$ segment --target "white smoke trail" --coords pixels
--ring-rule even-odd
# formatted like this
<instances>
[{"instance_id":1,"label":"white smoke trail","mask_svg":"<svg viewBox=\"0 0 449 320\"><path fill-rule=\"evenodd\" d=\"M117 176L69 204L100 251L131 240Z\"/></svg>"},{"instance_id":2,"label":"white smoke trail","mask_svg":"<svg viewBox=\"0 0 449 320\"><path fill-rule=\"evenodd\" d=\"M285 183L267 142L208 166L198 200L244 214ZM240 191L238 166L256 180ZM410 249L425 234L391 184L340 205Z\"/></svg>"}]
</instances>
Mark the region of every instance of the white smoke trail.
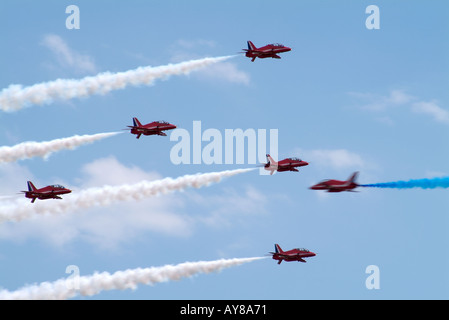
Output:
<instances>
[{"instance_id":1,"label":"white smoke trail","mask_svg":"<svg viewBox=\"0 0 449 320\"><path fill-rule=\"evenodd\" d=\"M211 64L223 61L231 58L235 56L222 56L224 57L207 58L192 60L175 64L171 64L155 67L148 66L122 72L114 73L107 72L101 73L95 76L89 76L78 80L72 79L58 79L53 81L36 84L28 87L22 87L22 85L11 85L0 92L0 109L4 111L15 111L31 105L39 105L51 103L54 99L65 100L80 97L86 97L96 94L105 94L113 90L123 89L129 85L135 86L142 85L150 85L157 79L163 79L173 75L188 74L193 71L207 66Z\"/></svg>"},{"instance_id":2,"label":"white smoke trail","mask_svg":"<svg viewBox=\"0 0 449 320\"><path fill-rule=\"evenodd\" d=\"M138 284L152 285L158 283L173 280L178 280L201 273L219 272L223 269L262 259L264 257L253 257L251 258L244 258L224 259L212 261L187 262L176 265L166 265L161 267L157 267L130 269L123 271L118 271L112 274L107 272L95 273L89 276L71 277L64 279L60 279L54 282L44 282L39 284L27 286L12 292L5 290L0 291L0 300L62 300L74 297L79 294L83 296L91 296L99 293L104 290L117 290L136 289Z\"/></svg>"},{"instance_id":3,"label":"white smoke trail","mask_svg":"<svg viewBox=\"0 0 449 320\"><path fill-rule=\"evenodd\" d=\"M171 178L165 178L160 180L150 181L143 181L132 185L106 186L99 188L92 188L66 195L63 200L47 200L39 201L33 204L29 203L24 203L22 198L14 202L6 203L0 206L0 222L5 221L19 221L40 214L57 214L98 206L106 206L119 201L140 200L176 191L180 191L190 187L199 188L210 184L219 182L223 178L255 170L253 167L248 169L239 169L216 172L182 176L175 179Z\"/></svg>"},{"instance_id":4,"label":"white smoke trail","mask_svg":"<svg viewBox=\"0 0 449 320\"><path fill-rule=\"evenodd\" d=\"M47 158L51 153L66 149L73 149L81 145L87 144L119 134L120 132L111 132L109 133L102 133L91 135L77 135L70 137L57 139L49 141L39 142L30 141L21 143L11 147L7 146L0 147L0 163L10 162L35 157L42 157Z\"/></svg>"}]
</instances>

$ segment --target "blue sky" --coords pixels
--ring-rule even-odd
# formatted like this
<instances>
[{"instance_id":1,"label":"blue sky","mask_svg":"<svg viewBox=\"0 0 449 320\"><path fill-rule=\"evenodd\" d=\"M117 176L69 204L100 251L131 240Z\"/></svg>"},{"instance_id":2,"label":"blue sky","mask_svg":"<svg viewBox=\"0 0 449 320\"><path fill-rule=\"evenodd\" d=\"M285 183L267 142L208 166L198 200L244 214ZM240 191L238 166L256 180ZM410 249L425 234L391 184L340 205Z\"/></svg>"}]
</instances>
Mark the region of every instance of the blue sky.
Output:
<instances>
[{"instance_id":1,"label":"blue sky","mask_svg":"<svg viewBox=\"0 0 449 320\"><path fill-rule=\"evenodd\" d=\"M129 126L135 115L143 122L164 119L190 131L194 121L201 121L203 129L279 129L279 157L298 156L311 164L299 172L260 176L256 171L232 177L211 186L140 201L0 225L0 286L12 291L26 284L63 279L67 265L78 265L81 275L201 260L261 256L274 249L275 242L285 249L304 247L318 253L305 264L276 262L266 259L206 275L129 290L104 292L90 299L449 299L448 218L449 200L446 189L425 190L361 189L359 193L325 194L307 188L325 178L345 179L354 171L360 171L360 184L448 176L449 86L449 5L440 1L375 1L380 10L380 30L367 30L365 9L373 1L243 1L129 1L125 2L91 1L1 1L0 6L0 28L3 42L0 58L0 88L14 84L31 85L60 78L76 79L106 71L117 72L148 65L157 66L186 60L237 54L250 39L258 46L278 42L293 48L280 59L250 60L241 55L187 76L174 76L150 86L130 87L110 93L0 113L0 144L10 146L25 141L42 141L83 134L117 131ZM135 137L126 133L75 149L56 153L46 160L38 158L0 165L1 195L9 196L25 188L27 179L38 185L59 183L73 189L127 183L252 166L248 165L173 165L170 160L170 149L176 144L167 137ZM65 8L74 3L80 8L80 30L67 30ZM367 290L365 267L376 264L380 271L380 290Z\"/></svg>"}]
</instances>

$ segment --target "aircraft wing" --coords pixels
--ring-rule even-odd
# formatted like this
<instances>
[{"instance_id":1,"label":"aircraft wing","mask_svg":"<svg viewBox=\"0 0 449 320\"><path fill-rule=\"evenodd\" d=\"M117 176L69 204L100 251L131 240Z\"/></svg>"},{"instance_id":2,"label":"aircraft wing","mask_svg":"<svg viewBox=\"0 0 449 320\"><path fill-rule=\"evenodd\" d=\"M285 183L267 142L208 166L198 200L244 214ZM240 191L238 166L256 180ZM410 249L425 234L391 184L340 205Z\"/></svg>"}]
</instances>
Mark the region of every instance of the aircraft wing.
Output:
<instances>
[{"instance_id":1,"label":"aircraft wing","mask_svg":"<svg viewBox=\"0 0 449 320\"><path fill-rule=\"evenodd\" d=\"M274 55L275 54L272 49L269 49L265 50L258 50L254 52L258 55L260 56L258 57L270 57Z\"/></svg>"},{"instance_id":2,"label":"aircraft wing","mask_svg":"<svg viewBox=\"0 0 449 320\"><path fill-rule=\"evenodd\" d=\"M149 127L145 127L131 126L127 126L131 129L135 129L141 131L143 134L143 132L148 133L157 133L159 131L157 126Z\"/></svg>"},{"instance_id":3,"label":"aircraft wing","mask_svg":"<svg viewBox=\"0 0 449 320\"><path fill-rule=\"evenodd\" d=\"M305 260L298 254L278 254L278 256L286 260L290 260L291 261L292 259L296 259L301 262L306 262L306 260Z\"/></svg>"},{"instance_id":4,"label":"aircraft wing","mask_svg":"<svg viewBox=\"0 0 449 320\"><path fill-rule=\"evenodd\" d=\"M353 191L351 189L348 189L346 188L350 185L346 184L343 184L339 185L328 185L327 187L329 192L344 191ZM357 192L359 191L354 191L352 192Z\"/></svg>"},{"instance_id":5,"label":"aircraft wing","mask_svg":"<svg viewBox=\"0 0 449 320\"><path fill-rule=\"evenodd\" d=\"M273 252L269 252L269 254L274 255L276 254L278 257L285 258L289 258L295 255L289 255Z\"/></svg>"},{"instance_id":6,"label":"aircraft wing","mask_svg":"<svg viewBox=\"0 0 449 320\"><path fill-rule=\"evenodd\" d=\"M153 126L149 127L145 127L142 129L153 131L158 129L158 126Z\"/></svg>"},{"instance_id":7,"label":"aircraft wing","mask_svg":"<svg viewBox=\"0 0 449 320\"><path fill-rule=\"evenodd\" d=\"M305 260L302 258L301 258L300 254L293 254L288 257L292 258L293 257L298 259L298 261L302 262L306 262L306 260Z\"/></svg>"},{"instance_id":8,"label":"aircraft wing","mask_svg":"<svg viewBox=\"0 0 449 320\"><path fill-rule=\"evenodd\" d=\"M52 191L34 191L29 194L32 194L34 196L45 196L52 193Z\"/></svg>"},{"instance_id":9,"label":"aircraft wing","mask_svg":"<svg viewBox=\"0 0 449 320\"><path fill-rule=\"evenodd\" d=\"M277 255L280 257L285 258L289 258L296 257L299 255L295 254L284 254L278 253Z\"/></svg>"},{"instance_id":10,"label":"aircraft wing","mask_svg":"<svg viewBox=\"0 0 449 320\"><path fill-rule=\"evenodd\" d=\"M291 163L279 163L278 161L278 167L287 167L291 166Z\"/></svg>"},{"instance_id":11,"label":"aircraft wing","mask_svg":"<svg viewBox=\"0 0 449 320\"><path fill-rule=\"evenodd\" d=\"M328 187L327 192L339 192L344 191L344 189L338 188L336 188Z\"/></svg>"}]
</instances>

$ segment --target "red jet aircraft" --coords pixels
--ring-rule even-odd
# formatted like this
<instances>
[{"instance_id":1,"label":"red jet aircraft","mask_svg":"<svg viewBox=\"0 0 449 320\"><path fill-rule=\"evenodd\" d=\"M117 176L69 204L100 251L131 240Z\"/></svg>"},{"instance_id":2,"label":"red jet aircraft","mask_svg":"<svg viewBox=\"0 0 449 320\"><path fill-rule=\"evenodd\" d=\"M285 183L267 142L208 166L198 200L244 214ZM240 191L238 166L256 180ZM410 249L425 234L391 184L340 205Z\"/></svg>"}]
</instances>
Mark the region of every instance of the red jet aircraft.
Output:
<instances>
[{"instance_id":1,"label":"red jet aircraft","mask_svg":"<svg viewBox=\"0 0 449 320\"><path fill-rule=\"evenodd\" d=\"M163 121L155 121L144 125L143 126L135 116L133 119L133 126L127 126L132 129L131 130L130 132L137 135L136 139L139 139L142 134L147 136L148 135L155 135L166 136L166 134L161 131L167 130L171 130L176 128L176 126L167 122Z\"/></svg>"},{"instance_id":2,"label":"red jet aircraft","mask_svg":"<svg viewBox=\"0 0 449 320\"><path fill-rule=\"evenodd\" d=\"M71 190L64 187L60 185L51 185L38 189L34 185L31 181L27 181L28 187L28 191L20 191L25 193L25 197L32 199L30 203L34 203L36 199L42 200L51 199L63 199L59 195L71 193Z\"/></svg>"},{"instance_id":3,"label":"red jet aircraft","mask_svg":"<svg viewBox=\"0 0 449 320\"><path fill-rule=\"evenodd\" d=\"M352 190L359 186L355 181L358 175L358 172L354 172L349 178L347 181L333 180L330 179L324 180L317 184L310 187L310 189L315 190L327 190L327 192L340 192L344 191L357 192Z\"/></svg>"},{"instance_id":4,"label":"red jet aircraft","mask_svg":"<svg viewBox=\"0 0 449 320\"><path fill-rule=\"evenodd\" d=\"M280 265L283 260L288 261L296 261L305 263L307 261L302 258L312 257L317 255L316 254L306 249L302 248L296 248L291 250L285 251L282 250L278 244L275 244L275 252L270 252L271 256L272 254L272 259L277 260Z\"/></svg>"},{"instance_id":5,"label":"red jet aircraft","mask_svg":"<svg viewBox=\"0 0 449 320\"><path fill-rule=\"evenodd\" d=\"M261 58L259 59L268 58L272 58L281 59L281 57L276 54L291 51L291 48L285 46L281 44L269 44L265 46L258 48L250 41L247 41L248 49L243 49L246 53L246 57L252 58L251 62L254 62L256 58Z\"/></svg>"},{"instance_id":6,"label":"red jet aircraft","mask_svg":"<svg viewBox=\"0 0 449 320\"><path fill-rule=\"evenodd\" d=\"M300 170L296 169L296 167L307 166L308 164L307 162L302 160L298 158L287 158L277 162L268 154L266 155L268 162L264 166L265 170L266 170L270 171L270 175L271 175L276 171L280 172L287 171L294 171L298 172Z\"/></svg>"}]
</instances>

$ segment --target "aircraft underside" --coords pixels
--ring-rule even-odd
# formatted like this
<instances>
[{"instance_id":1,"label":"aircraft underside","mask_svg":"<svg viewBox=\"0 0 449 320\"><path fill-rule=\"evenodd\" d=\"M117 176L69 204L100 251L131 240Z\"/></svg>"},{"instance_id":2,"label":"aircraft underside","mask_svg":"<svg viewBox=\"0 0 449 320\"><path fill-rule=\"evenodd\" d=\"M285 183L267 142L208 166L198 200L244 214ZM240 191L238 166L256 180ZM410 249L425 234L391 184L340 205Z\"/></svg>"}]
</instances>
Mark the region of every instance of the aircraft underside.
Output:
<instances>
[{"instance_id":1,"label":"aircraft underside","mask_svg":"<svg viewBox=\"0 0 449 320\"><path fill-rule=\"evenodd\" d=\"M281 58L280 56L275 54L273 55L269 54L271 55L265 55L257 56L262 59L265 58L270 58L281 59Z\"/></svg>"},{"instance_id":2,"label":"aircraft underside","mask_svg":"<svg viewBox=\"0 0 449 320\"><path fill-rule=\"evenodd\" d=\"M277 264L281 264L283 260L287 261L288 262L296 261L304 263L308 262L307 261L301 258L297 258L293 259L280 259Z\"/></svg>"},{"instance_id":3,"label":"aircraft underside","mask_svg":"<svg viewBox=\"0 0 449 320\"><path fill-rule=\"evenodd\" d=\"M295 168L280 168L276 171L283 172L288 171L292 171L299 172L299 170Z\"/></svg>"}]
</instances>

